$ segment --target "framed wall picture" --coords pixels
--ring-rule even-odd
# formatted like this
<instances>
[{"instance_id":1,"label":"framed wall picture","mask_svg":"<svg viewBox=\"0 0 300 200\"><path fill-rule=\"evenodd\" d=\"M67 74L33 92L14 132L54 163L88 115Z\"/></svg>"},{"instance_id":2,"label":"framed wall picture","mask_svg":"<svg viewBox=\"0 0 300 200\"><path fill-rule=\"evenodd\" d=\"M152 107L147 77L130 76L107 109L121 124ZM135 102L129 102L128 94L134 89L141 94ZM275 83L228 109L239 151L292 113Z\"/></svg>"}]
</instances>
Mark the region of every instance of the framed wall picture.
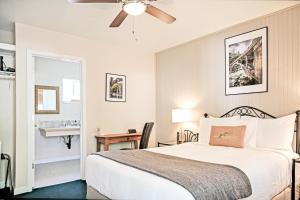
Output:
<instances>
[{"instance_id":1,"label":"framed wall picture","mask_svg":"<svg viewBox=\"0 0 300 200\"><path fill-rule=\"evenodd\" d=\"M126 102L126 76L124 75L113 74L107 73L106 76L106 101L115 102Z\"/></svg>"},{"instance_id":2,"label":"framed wall picture","mask_svg":"<svg viewBox=\"0 0 300 200\"><path fill-rule=\"evenodd\" d=\"M243 94L256 93L267 92L268 90L268 27L263 28L259 29L245 33L225 39L225 95L232 95Z\"/></svg>"}]
</instances>

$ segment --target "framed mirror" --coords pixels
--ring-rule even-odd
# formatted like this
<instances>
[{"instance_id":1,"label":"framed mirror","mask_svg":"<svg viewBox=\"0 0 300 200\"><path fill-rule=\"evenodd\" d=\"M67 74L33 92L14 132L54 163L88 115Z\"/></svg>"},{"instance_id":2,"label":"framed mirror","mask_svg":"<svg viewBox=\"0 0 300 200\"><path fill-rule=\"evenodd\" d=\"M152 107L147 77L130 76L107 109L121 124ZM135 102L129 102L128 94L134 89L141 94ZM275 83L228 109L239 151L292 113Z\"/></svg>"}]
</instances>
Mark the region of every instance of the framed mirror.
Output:
<instances>
[{"instance_id":1,"label":"framed mirror","mask_svg":"<svg viewBox=\"0 0 300 200\"><path fill-rule=\"evenodd\" d=\"M60 112L59 87L53 86L36 85L35 88L35 114L59 114Z\"/></svg>"}]
</instances>

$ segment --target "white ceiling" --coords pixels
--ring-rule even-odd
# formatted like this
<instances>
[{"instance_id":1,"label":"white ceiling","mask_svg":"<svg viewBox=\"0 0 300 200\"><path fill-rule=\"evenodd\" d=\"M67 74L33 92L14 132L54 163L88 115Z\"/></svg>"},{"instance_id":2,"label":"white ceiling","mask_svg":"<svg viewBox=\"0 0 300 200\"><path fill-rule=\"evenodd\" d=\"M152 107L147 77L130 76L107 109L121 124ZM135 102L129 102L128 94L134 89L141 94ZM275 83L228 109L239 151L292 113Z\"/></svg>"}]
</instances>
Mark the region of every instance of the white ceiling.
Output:
<instances>
[{"instance_id":1,"label":"white ceiling","mask_svg":"<svg viewBox=\"0 0 300 200\"><path fill-rule=\"evenodd\" d=\"M230 26L280 10L300 3L297 1L255 1L237 0L233 1L227 0L159 0L152 4L177 17L177 21L170 25L164 24L151 16L146 14L136 17L128 17L120 28L112 29L108 27L112 21L121 9L121 4L72 4L67 2L67 0L0 0L0 29L9 30L13 30L13 22L23 23L52 30L71 34L92 39L109 41L124 45L137 45L154 52L160 51L197 38ZM139 41L135 41L131 33L134 20L136 34Z\"/></svg>"}]
</instances>

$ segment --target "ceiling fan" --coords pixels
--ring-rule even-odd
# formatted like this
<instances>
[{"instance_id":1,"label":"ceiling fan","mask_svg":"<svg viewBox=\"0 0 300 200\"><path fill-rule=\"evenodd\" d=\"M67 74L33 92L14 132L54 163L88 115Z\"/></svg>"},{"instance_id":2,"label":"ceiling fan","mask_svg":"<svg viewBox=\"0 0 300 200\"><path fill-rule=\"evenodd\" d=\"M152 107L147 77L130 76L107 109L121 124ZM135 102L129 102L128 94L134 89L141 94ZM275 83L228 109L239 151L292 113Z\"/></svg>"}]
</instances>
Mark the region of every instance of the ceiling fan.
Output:
<instances>
[{"instance_id":1,"label":"ceiling fan","mask_svg":"<svg viewBox=\"0 0 300 200\"><path fill-rule=\"evenodd\" d=\"M137 16L142 14L145 12L168 24L173 23L176 19L176 18L161 10L155 7L148 3L148 2L152 2L157 0L69 0L69 2L74 3L122 3L123 5L121 12L120 12L111 24L110 27L112 28L119 27L129 14L130 15Z\"/></svg>"}]
</instances>

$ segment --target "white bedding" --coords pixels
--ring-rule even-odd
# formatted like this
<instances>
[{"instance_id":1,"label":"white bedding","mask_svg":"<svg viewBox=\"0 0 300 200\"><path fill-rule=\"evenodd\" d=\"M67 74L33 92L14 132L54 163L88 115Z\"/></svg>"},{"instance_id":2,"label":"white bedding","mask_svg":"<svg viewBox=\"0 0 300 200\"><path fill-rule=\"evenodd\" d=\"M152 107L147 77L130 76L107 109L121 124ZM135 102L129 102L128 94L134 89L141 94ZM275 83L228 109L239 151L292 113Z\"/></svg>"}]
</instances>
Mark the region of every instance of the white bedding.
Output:
<instances>
[{"instance_id":1,"label":"white bedding","mask_svg":"<svg viewBox=\"0 0 300 200\"><path fill-rule=\"evenodd\" d=\"M234 166L242 170L249 178L252 188L252 195L246 200L269 200L286 188L291 182L291 172L292 158L299 156L293 152L256 148L248 148L240 149L236 148L202 145L198 143L186 143L181 145L148 149L149 151L186 158L195 160ZM86 178L87 184L95 189L102 194L112 199L143 199L147 200L158 199L194 199L192 195L185 189L179 185L163 178L110 160L96 155L91 155L87 157Z\"/></svg>"}]
</instances>

